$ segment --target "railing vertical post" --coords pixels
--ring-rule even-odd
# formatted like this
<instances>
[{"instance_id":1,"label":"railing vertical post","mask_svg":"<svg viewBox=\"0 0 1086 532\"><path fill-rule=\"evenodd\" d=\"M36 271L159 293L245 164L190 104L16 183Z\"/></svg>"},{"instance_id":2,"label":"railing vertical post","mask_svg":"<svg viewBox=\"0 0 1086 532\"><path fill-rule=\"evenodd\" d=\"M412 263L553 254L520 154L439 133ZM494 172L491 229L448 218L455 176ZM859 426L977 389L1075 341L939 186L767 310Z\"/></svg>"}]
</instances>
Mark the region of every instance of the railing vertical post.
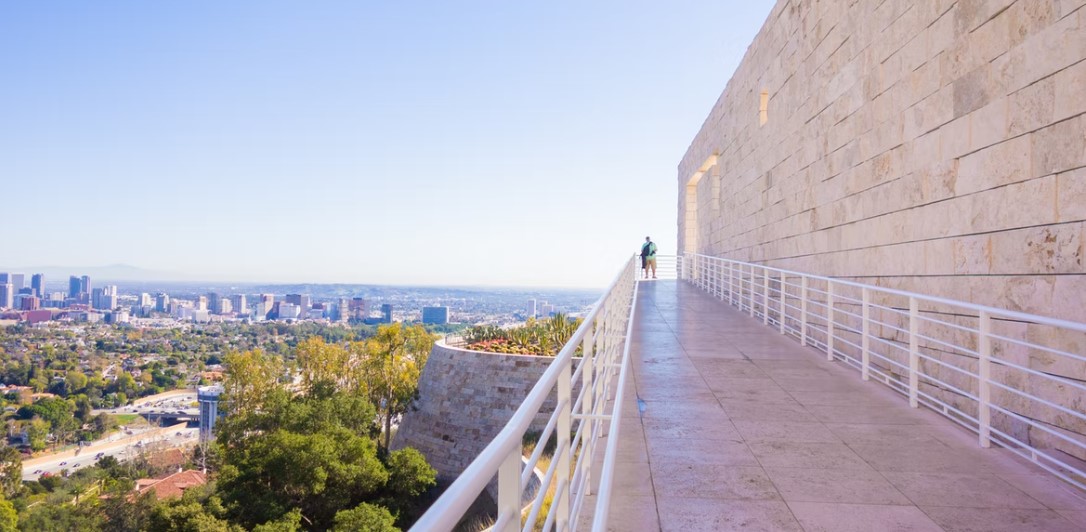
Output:
<instances>
[{"instance_id":1,"label":"railing vertical post","mask_svg":"<svg viewBox=\"0 0 1086 532\"><path fill-rule=\"evenodd\" d=\"M910 309L909 320L909 342L910 346L909 365L909 403L911 407L918 408L919 370L919 358L918 337L919 319L918 300L914 297L909 297L909 304Z\"/></svg>"},{"instance_id":2,"label":"railing vertical post","mask_svg":"<svg viewBox=\"0 0 1086 532\"><path fill-rule=\"evenodd\" d=\"M505 520L505 525L499 532L515 532L520 530L521 524L521 501L522 489L520 482L522 459L522 444L518 441L513 449L504 459L498 470L498 497L497 506L499 521L504 514L513 517Z\"/></svg>"},{"instance_id":3,"label":"railing vertical post","mask_svg":"<svg viewBox=\"0 0 1086 532\"><path fill-rule=\"evenodd\" d=\"M826 328L827 332L826 343L826 355L828 361L833 361L834 357L834 339L835 335L834 326L834 294L833 285L831 280L827 280L827 307L826 318L827 324Z\"/></svg>"},{"instance_id":4,"label":"railing vertical post","mask_svg":"<svg viewBox=\"0 0 1086 532\"><path fill-rule=\"evenodd\" d=\"M556 530L565 530L568 526L570 514L570 492L569 485L572 453L570 437L572 430L572 357L568 364L564 365L559 375L557 385L557 404L561 406L558 416L556 428L557 432L557 449L566 451L561 453L555 474L556 486L566 486L557 499L552 502L556 507ZM615 404L613 414L618 415L622 405Z\"/></svg>"},{"instance_id":5,"label":"railing vertical post","mask_svg":"<svg viewBox=\"0 0 1086 532\"><path fill-rule=\"evenodd\" d=\"M786 309L786 282L787 278L785 274L782 272L779 277L780 298L779 309L779 331L781 335L785 334L785 318L787 314Z\"/></svg>"},{"instance_id":6,"label":"railing vertical post","mask_svg":"<svg viewBox=\"0 0 1086 532\"><path fill-rule=\"evenodd\" d=\"M762 268L763 278L763 295L762 299L763 313L763 324L769 324L769 289L770 285L769 278L769 271L764 267Z\"/></svg>"},{"instance_id":7,"label":"railing vertical post","mask_svg":"<svg viewBox=\"0 0 1086 532\"><path fill-rule=\"evenodd\" d=\"M862 291L862 352L861 361L862 367L861 371L862 375L862 380L867 381L870 379L870 290L865 287Z\"/></svg>"},{"instance_id":8,"label":"railing vertical post","mask_svg":"<svg viewBox=\"0 0 1086 532\"><path fill-rule=\"evenodd\" d=\"M734 306L735 304L735 297L734 274L734 263L728 261L728 293L729 303Z\"/></svg>"},{"instance_id":9,"label":"railing vertical post","mask_svg":"<svg viewBox=\"0 0 1086 532\"><path fill-rule=\"evenodd\" d=\"M599 334L599 330L589 330L582 340L582 362L583 368L581 374L582 384L581 415L586 416L582 424L588 423L588 416L592 414L593 405L592 384L594 367L593 362L594 358L593 347L595 343L593 337ZM593 446L581 444L581 459L587 464L593 464ZM590 479L591 471L587 467L583 473L586 479L585 485L585 495L591 495L591 483ZM595 328L600 327L600 322L597 318ZM589 434L585 430L583 439ZM636 269L634 280L636 283Z\"/></svg>"},{"instance_id":10,"label":"railing vertical post","mask_svg":"<svg viewBox=\"0 0 1086 532\"><path fill-rule=\"evenodd\" d=\"M807 276L801 276L801 292L800 296L801 300L800 335L801 346L806 346L808 342L808 280Z\"/></svg>"},{"instance_id":11,"label":"railing vertical post","mask_svg":"<svg viewBox=\"0 0 1086 532\"><path fill-rule=\"evenodd\" d=\"M979 445L984 448L989 448L991 444L991 390L990 386L991 378L991 317L989 311L981 311L979 317L979 340L978 344L979 360L978 390L979 408L978 412L979 428Z\"/></svg>"},{"instance_id":12,"label":"railing vertical post","mask_svg":"<svg viewBox=\"0 0 1086 532\"><path fill-rule=\"evenodd\" d=\"M747 288L749 307L749 315L754 318L755 312L754 305L755 307L754 281L754 266L752 263L750 266L749 280L747 284Z\"/></svg>"}]
</instances>

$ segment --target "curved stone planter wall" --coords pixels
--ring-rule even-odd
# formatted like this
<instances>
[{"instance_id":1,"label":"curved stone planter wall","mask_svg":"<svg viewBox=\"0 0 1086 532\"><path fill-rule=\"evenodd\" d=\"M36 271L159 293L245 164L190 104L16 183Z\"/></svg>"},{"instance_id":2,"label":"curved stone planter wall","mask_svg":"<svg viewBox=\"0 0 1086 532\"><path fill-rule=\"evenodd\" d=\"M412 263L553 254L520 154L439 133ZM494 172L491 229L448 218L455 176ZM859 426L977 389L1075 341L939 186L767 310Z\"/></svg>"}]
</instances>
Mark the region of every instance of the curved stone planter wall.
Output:
<instances>
[{"instance_id":1,"label":"curved stone planter wall","mask_svg":"<svg viewBox=\"0 0 1086 532\"><path fill-rule=\"evenodd\" d=\"M393 449L413 447L421 451L443 479L454 480L501 430L552 361L554 357L511 355L473 351L440 344L435 345L421 374L419 388L420 397L413 410L405 414L392 444ZM532 424L532 430L542 430L554 408L555 396L553 392Z\"/></svg>"}]
</instances>

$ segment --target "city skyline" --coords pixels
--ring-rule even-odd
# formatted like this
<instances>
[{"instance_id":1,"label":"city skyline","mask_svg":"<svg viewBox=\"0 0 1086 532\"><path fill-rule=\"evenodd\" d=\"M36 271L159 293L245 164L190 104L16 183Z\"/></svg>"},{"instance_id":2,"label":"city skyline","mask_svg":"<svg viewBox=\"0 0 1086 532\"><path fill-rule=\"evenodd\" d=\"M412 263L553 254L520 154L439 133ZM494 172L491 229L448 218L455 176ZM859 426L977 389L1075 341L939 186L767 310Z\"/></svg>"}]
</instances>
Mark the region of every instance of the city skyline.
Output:
<instances>
[{"instance_id":1,"label":"city skyline","mask_svg":"<svg viewBox=\"0 0 1086 532\"><path fill-rule=\"evenodd\" d=\"M692 2L671 5L614 3L526 5L359 5L339 3L301 8L287 3L148 5L132 2L99 6L74 3L0 6L0 64L10 75L0 94L11 106L0 129L8 154L0 160L0 175L15 201L5 202L5 214L19 230L8 232L0 249L0 267L22 271L41 265L128 265L208 281L603 287L648 233L667 255L675 252L674 166L773 4ZM27 196L29 183L45 188L46 195Z\"/></svg>"}]
</instances>

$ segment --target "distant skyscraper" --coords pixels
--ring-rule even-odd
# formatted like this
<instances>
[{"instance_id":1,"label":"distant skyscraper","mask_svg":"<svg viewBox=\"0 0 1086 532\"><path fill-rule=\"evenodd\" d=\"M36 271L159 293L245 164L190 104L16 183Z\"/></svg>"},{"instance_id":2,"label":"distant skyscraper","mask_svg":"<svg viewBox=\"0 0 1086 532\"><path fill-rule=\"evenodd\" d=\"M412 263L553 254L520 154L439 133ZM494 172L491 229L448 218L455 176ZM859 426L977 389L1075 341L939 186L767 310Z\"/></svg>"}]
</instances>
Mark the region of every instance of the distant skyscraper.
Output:
<instances>
[{"instance_id":1,"label":"distant skyscraper","mask_svg":"<svg viewBox=\"0 0 1086 532\"><path fill-rule=\"evenodd\" d=\"M213 313L218 314L223 313L221 302L222 300L221 296L214 292L210 292L207 294L208 310Z\"/></svg>"},{"instance_id":2,"label":"distant skyscraper","mask_svg":"<svg viewBox=\"0 0 1086 532\"><path fill-rule=\"evenodd\" d=\"M208 310L208 300L207 296L198 296L194 303L194 310L199 311Z\"/></svg>"},{"instance_id":3,"label":"distant skyscraper","mask_svg":"<svg viewBox=\"0 0 1086 532\"><path fill-rule=\"evenodd\" d=\"M161 293L156 296L155 310L159 312L167 312L169 308L170 298L168 294L164 293Z\"/></svg>"},{"instance_id":4,"label":"distant skyscraper","mask_svg":"<svg viewBox=\"0 0 1086 532\"><path fill-rule=\"evenodd\" d=\"M40 298L45 298L44 283L44 274L39 273L33 275L32 278L31 287L34 291L34 295Z\"/></svg>"},{"instance_id":5,"label":"distant skyscraper","mask_svg":"<svg viewBox=\"0 0 1086 532\"><path fill-rule=\"evenodd\" d=\"M349 304L350 316L352 319L362 320L366 318L365 307L366 309L364 297L353 297Z\"/></svg>"},{"instance_id":6,"label":"distant skyscraper","mask_svg":"<svg viewBox=\"0 0 1086 532\"><path fill-rule=\"evenodd\" d=\"M142 307L147 306L151 306L153 303L151 296L147 293L141 293L139 300L139 306Z\"/></svg>"},{"instance_id":7,"label":"distant skyscraper","mask_svg":"<svg viewBox=\"0 0 1086 532\"><path fill-rule=\"evenodd\" d=\"M248 310L247 299L245 294L234 294L231 298L233 308L233 312L241 314L247 314Z\"/></svg>"},{"instance_id":8,"label":"distant skyscraper","mask_svg":"<svg viewBox=\"0 0 1086 532\"><path fill-rule=\"evenodd\" d=\"M346 298L339 298L338 303L336 309L335 320L341 322L346 322L349 320L350 314L349 300Z\"/></svg>"},{"instance_id":9,"label":"distant skyscraper","mask_svg":"<svg viewBox=\"0 0 1086 532\"><path fill-rule=\"evenodd\" d=\"M392 323L393 306L387 303L381 305L382 319L384 323Z\"/></svg>"},{"instance_id":10,"label":"distant skyscraper","mask_svg":"<svg viewBox=\"0 0 1086 532\"><path fill-rule=\"evenodd\" d=\"M286 302L298 305L304 312L310 309L312 305L312 301L311 296L304 294L286 294Z\"/></svg>"},{"instance_id":11,"label":"distant skyscraper","mask_svg":"<svg viewBox=\"0 0 1086 532\"><path fill-rule=\"evenodd\" d=\"M94 289L92 303L93 307L100 310L114 310L117 306L117 287L114 285L107 285L105 287Z\"/></svg>"},{"instance_id":12,"label":"distant skyscraper","mask_svg":"<svg viewBox=\"0 0 1086 532\"><path fill-rule=\"evenodd\" d=\"M0 284L6 284L11 282L11 274L7 272L0 272Z\"/></svg>"},{"instance_id":13,"label":"distant skyscraper","mask_svg":"<svg viewBox=\"0 0 1086 532\"><path fill-rule=\"evenodd\" d=\"M278 306L278 319L282 320L285 319L296 319L303 315L301 307L295 304L287 302L281 302Z\"/></svg>"},{"instance_id":14,"label":"distant skyscraper","mask_svg":"<svg viewBox=\"0 0 1086 532\"><path fill-rule=\"evenodd\" d=\"M526 308L526 313L527 317L532 318L530 317L535 317L537 312L536 299L529 299Z\"/></svg>"},{"instance_id":15,"label":"distant skyscraper","mask_svg":"<svg viewBox=\"0 0 1086 532\"><path fill-rule=\"evenodd\" d=\"M21 299L20 306L20 310L27 311L32 311L40 309L40 300L38 297L31 295L26 295Z\"/></svg>"},{"instance_id":16,"label":"distant skyscraper","mask_svg":"<svg viewBox=\"0 0 1086 532\"><path fill-rule=\"evenodd\" d=\"M0 284L0 308L12 308L14 305L14 297L15 293L14 286L11 282Z\"/></svg>"},{"instance_id":17,"label":"distant skyscraper","mask_svg":"<svg viewBox=\"0 0 1086 532\"><path fill-rule=\"evenodd\" d=\"M14 286L16 293L20 290L26 287L25 282L25 277L26 277L24 273L11 273L11 279L10 281Z\"/></svg>"},{"instance_id":18,"label":"distant skyscraper","mask_svg":"<svg viewBox=\"0 0 1086 532\"><path fill-rule=\"evenodd\" d=\"M88 295L92 293L92 284L90 276L83 275L80 280L80 292Z\"/></svg>"},{"instance_id":19,"label":"distant skyscraper","mask_svg":"<svg viewBox=\"0 0 1086 532\"><path fill-rule=\"evenodd\" d=\"M435 306L433 307L423 307L422 312L422 322L425 324L436 324L441 325L448 324L449 320L449 307L445 306Z\"/></svg>"},{"instance_id":20,"label":"distant skyscraper","mask_svg":"<svg viewBox=\"0 0 1086 532\"><path fill-rule=\"evenodd\" d=\"M69 283L69 289L68 293L69 297L73 298L77 298L82 291L82 286L80 278L76 276L70 276Z\"/></svg>"}]
</instances>

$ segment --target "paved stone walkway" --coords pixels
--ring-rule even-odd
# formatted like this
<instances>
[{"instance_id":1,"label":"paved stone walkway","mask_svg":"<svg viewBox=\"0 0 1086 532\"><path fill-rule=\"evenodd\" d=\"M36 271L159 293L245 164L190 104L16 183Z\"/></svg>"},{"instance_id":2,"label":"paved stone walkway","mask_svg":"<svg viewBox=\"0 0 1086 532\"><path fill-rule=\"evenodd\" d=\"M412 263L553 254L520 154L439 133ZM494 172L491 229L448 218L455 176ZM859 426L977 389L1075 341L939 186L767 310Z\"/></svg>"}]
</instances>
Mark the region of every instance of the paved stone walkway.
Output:
<instances>
[{"instance_id":1,"label":"paved stone walkway","mask_svg":"<svg viewBox=\"0 0 1086 532\"><path fill-rule=\"evenodd\" d=\"M641 283L632 352L632 385L624 410L614 498L610 512L612 530L627 531L767 530L852 531L911 530L981 531L1086 530L1086 496L1005 450L978 448L974 436L931 411L910 409L905 399L878 383L861 381L857 372L833 362L685 283L664 280Z\"/></svg>"}]
</instances>

